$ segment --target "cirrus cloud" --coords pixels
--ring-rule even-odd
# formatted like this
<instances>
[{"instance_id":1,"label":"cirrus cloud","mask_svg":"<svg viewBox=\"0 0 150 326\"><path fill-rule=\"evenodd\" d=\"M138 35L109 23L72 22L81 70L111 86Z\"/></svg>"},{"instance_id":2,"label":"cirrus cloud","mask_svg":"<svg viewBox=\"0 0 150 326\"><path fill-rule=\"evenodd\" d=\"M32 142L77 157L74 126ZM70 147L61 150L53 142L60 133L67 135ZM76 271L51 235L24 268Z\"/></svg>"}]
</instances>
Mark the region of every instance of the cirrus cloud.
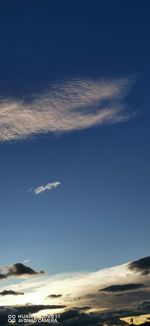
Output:
<instances>
[{"instance_id":1,"label":"cirrus cloud","mask_svg":"<svg viewBox=\"0 0 150 326\"><path fill-rule=\"evenodd\" d=\"M122 79L102 80L93 80L77 79L60 83L54 85L46 92L30 99L26 98L21 100L15 99L3 98L0 102L0 141L9 141L26 138L42 133L43 134L51 132L54 133L60 132L59 133L79 130L107 123L114 123L122 121L129 118L128 114L125 112L122 100L131 85L131 81L126 78Z\"/></svg>"},{"instance_id":2,"label":"cirrus cloud","mask_svg":"<svg viewBox=\"0 0 150 326\"><path fill-rule=\"evenodd\" d=\"M53 182L49 182L48 184L40 186L33 190L33 191L35 194L39 194L45 192L47 190L51 190L57 188L61 183L57 181Z\"/></svg>"}]
</instances>

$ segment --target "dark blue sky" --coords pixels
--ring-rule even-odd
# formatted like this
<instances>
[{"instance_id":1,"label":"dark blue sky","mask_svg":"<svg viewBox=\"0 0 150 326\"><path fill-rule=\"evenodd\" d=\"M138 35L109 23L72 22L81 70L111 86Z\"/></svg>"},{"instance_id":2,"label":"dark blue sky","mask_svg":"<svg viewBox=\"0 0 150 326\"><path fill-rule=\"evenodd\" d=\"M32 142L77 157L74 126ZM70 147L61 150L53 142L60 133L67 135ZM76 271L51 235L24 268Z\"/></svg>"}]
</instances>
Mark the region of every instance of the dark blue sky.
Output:
<instances>
[{"instance_id":1,"label":"dark blue sky","mask_svg":"<svg viewBox=\"0 0 150 326\"><path fill-rule=\"evenodd\" d=\"M150 29L149 16L150 6L149 1L60 1L6 1L0 2L0 96L6 98L20 99L43 91L59 80L77 78L98 78L109 79L128 77L134 77L135 81L125 101L127 106L134 115L129 121L123 123L107 125L57 136L55 135L39 136L31 140L0 143L0 199L1 235L0 239L1 257L1 264L4 265L28 259L37 267L52 272L83 270L92 270L149 255L149 209L150 153L149 149L150 129L149 123L150 113L149 87ZM52 181L58 180L62 183L59 188L36 196L28 190Z\"/></svg>"}]
</instances>

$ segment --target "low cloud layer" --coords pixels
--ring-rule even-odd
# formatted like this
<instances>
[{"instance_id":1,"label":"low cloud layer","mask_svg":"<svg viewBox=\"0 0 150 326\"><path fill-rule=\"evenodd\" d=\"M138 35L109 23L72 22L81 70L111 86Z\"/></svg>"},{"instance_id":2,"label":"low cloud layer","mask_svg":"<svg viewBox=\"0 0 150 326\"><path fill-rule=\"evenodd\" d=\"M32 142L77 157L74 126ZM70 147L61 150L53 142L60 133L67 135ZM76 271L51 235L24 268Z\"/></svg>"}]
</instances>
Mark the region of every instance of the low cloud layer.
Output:
<instances>
[{"instance_id":1,"label":"low cloud layer","mask_svg":"<svg viewBox=\"0 0 150 326\"><path fill-rule=\"evenodd\" d=\"M49 182L48 184L40 186L33 190L34 193L36 194L40 194L46 191L54 189L58 187L58 185L59 187L61 183L57 181L53 182Z\"/></svg>"},{"instance_id":2,"label":"low cloud layer","mask_svg":"<svg viewBox=\"0 0 150 326\"><path fill-rule=\"evenodd\" d=\"M21 314L26 313L35 313L41 311L40 314L53 313L61 314L60 325L95 325L102 325L104 321L109 321L112 325L117 324L121 325L123 322L118 322L119 318L135 315L148 314L150 310L150 274L146 273L143 274L143 266L139 273L136 269L130 268L131 264L135 265L135 261L125 264L92 272L72 273L52 275L45 274L42 278L36 277L34 278L29 276L42 274L43 272L37 272L28 266L21 264L15 264L7 267L6 277L13 276L17 277L17 281L9 280L9 287L1 281L3 288L1 288L0 305L9 307L14 309ZM138 267L140 261L140 267L144 265L144 270L148 268L149 257L138 259ZM25 280L21 279L22 274L29 277ZM18 291L24 293L24 295L17 296ZM0 314L0 319L2 314L4 315L4 310ZM52 305L45 305L45 302ZM10 293L10 288L13 293ZM19 299L19 307L18 304L18 297ZM50 310L49 312L45 310Z\"/></svg>"},{"instance_id":3,"label":"low cloud layer","mask_svg":"<svg viewBox=\"0 0 150 326\"><path fill-rule=\"evenodd\" d=\"M22 100L2 98L0 102L0 141L9 141L31 137L37 134L64 132L79 130L106 123L116 123L129 118L129 116L125 110L122 100L131 85L130 80L126 79L98 80L88 80L81 79L75 80L67 81L53 85L50 90L40 95L35 96L31 99L26 98Z\"/></svg>"}]
</instances>

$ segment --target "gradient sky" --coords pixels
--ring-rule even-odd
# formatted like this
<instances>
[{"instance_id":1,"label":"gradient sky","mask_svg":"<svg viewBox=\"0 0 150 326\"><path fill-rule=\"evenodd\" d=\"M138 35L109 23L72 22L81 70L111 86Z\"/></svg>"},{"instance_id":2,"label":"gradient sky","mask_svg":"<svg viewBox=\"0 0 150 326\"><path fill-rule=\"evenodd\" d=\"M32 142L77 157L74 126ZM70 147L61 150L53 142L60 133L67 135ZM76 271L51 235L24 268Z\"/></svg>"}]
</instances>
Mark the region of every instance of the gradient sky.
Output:
<instances>
[{"instance_id":1,"label":"gradient sky","mask_svg":"<svg viewBox=\"0 0 150 326\"><path fill-rule=\"evenodd\" d=\"M149 32L149 15L150 3L146 1L88 1L13 1L0 2L0 93L1 99L18 101L22 99L29 99L33 94L37 96L45 91L58 81L75 79L112 80L127 78L132 84L123 100L129 113L129 118L119 123L104 124L87 129L59 134L38 135L31 139L0 142L0 206L1 228L0 244L1 254L1 265L8 265L20 261L29 260L33 267L55 273L74 271L90 271L132 260L149 254L149 236L150 222L149 217L150 203L149 199L150 161L149 141L150 137L149 120L150 116L149 105L149 61L150 55ZM56 181L60 182L59 187L36 195L33 190L42 185Z\"/></svg>"}]
</instances>

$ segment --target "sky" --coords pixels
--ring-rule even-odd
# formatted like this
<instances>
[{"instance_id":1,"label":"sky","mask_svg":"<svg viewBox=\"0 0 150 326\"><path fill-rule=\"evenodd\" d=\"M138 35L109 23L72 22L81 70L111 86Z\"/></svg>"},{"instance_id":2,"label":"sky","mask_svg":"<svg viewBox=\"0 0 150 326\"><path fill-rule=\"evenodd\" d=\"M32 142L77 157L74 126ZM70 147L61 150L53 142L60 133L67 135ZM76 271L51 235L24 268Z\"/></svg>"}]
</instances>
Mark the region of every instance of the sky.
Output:
<instances>
[{"instance_id":1,"label":"sky","mask_svg":"<svg viewBox=\"0 0 150 326\"><path fill-rule=\"evenodd\" d=\"M149 141L150 137L149 60L150 52L149 35L150 31L149 14L150 5L148 1L135 0L122 2L118 0L92 1L32 1L7 0L0 3L0 40L1 44L0 59L0 203L1 230L0 245L2 270L18 263L32 266L33 270L44 271L50 276L71 273L95 273L102 269L124 264L149 255L150 201L149 202L150 160ZM1 281L7 285L7 278ZM40 279L46 276L40 275ZM16 284L14 279L12 286Z\"/></svg>"}]
</instances>

